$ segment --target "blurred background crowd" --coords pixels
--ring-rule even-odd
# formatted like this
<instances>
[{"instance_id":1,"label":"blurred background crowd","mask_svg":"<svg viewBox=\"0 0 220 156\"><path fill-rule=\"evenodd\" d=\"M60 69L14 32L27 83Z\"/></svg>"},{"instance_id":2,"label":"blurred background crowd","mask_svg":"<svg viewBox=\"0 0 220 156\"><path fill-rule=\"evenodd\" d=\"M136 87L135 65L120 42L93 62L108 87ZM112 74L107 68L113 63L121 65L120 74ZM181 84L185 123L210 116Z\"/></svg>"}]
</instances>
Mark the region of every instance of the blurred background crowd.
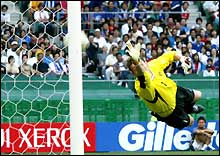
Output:
<instances>
[{"instance_id":1,"label":"blurred background crowd","mask_svg":"<svg viewBox=\"0 0 220 156\"><path fill-rule=\"evenodd\" d=\"M116 1L81 1L81 19L82 29L87 43L82 49L82 59L83 73L91 73L101 79L112 80L117 80L128 79L130 74L124 63L127 56L125 53L125 45L126 41L131 40L133 45L139 43L143 46L140 51L140 58L148 62L158 57L169 50L174 49L180 54L191 57L192 67L188 70L188 74L199 74L203 76L219 76L219 1ZM17 74L22 73L27 76L38 75L43 76L47 75L50 76L68 74L69 70L68 57L68 49L65 43L65 37L68 32L67 27L67 1L10 1L1 5L1 74L6 73L13 76ZM180 62L175 62L165 69L167 76L174 74L184 74ZM191 5L197 8L195 10L190 10ZM126 85L119 82L118 85Z\"/></svg>"}]
</instances>

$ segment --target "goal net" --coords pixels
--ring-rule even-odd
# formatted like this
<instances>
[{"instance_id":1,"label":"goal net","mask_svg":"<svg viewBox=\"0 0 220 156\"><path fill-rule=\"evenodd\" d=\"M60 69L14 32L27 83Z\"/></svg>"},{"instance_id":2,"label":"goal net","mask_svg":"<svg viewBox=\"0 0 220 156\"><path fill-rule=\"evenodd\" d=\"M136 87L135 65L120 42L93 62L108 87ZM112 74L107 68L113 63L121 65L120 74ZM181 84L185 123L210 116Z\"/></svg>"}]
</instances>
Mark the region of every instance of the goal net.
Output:
<instances>
[{"instance_id":1,"label":"goal net","mask_svg":"<svg viewBox=\"0 0 220 156\"><path fill-rule=\"evenodd\" d=\"M69 88L69 65L68 60L71 56L68 56L68 48L64 41L68 31L67 14L67 1L1 1L2 12L1 19L1 154L23 154L27 153L36 154L69 154L71 150L70 142L70 129Z\"/></svg>"}]
</instances>

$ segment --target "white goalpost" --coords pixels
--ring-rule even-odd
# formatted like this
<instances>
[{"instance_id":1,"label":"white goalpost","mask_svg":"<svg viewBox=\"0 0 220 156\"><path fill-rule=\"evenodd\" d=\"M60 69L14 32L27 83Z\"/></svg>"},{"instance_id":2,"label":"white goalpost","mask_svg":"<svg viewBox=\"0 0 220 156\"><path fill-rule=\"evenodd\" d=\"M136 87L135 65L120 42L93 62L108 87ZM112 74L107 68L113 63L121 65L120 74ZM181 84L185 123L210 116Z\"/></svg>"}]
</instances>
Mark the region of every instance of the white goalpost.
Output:
<instances>
[{"instance_id":1,"label":"white goalpost","mask_svg":"<svg viewBox=\"0 0 220 156\"><path fill-rule=\"evenodd\" d=\"M70 143L71 147L70 154L73 155L84 155L83 128L83 106L82 85L82 68L81 37L81 10L80 1L67 1L68 7L67 9L68 13L68 42L69 64L70 68L69 77L69 86L70 118Z\"/></svg>"}]
</instances>

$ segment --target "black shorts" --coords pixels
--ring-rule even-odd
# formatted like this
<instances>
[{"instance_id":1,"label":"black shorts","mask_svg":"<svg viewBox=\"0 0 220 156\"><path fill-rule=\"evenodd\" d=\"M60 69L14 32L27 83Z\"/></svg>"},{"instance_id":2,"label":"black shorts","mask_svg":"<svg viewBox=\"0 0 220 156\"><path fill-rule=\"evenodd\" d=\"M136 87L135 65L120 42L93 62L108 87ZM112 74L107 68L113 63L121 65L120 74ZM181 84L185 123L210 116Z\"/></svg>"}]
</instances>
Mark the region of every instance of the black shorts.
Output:
<instances>
[{"instance_id":1,"label":"black shorts","mask_svg":"<svg viewBox=\"0 0 220 156\"><path fill-rule=\"evenodd\" d=\"M162 117L156 116L159 121L161 121L165 122L170 126L175 127L173 128L183 129L183 128L188 126L190 121L189 115L192 110L194 97L195 96L193 90L184 88L179 86L177 86L176 99L176 106L172 114L167 117Z\"/></svg>"}]
</instances>

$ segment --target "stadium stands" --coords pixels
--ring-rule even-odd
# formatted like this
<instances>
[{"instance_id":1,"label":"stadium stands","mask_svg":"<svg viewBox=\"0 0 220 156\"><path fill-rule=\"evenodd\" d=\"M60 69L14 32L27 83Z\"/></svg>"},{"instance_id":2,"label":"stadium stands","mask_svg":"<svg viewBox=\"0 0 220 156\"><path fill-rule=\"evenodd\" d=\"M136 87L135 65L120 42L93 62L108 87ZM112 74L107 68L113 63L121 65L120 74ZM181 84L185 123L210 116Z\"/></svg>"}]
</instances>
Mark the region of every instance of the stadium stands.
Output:
<instances>
[{"instance_id":1,"label":"stadium stands","mask_svg":"<svg viewBox=\"0 0 220 156\"><path fill-rule=\"evenodd\" d=\"M93 52L91 46L83 52L83 67L85 72L98 76L103 79L106 79L105 66L105 58L112 53L111 51L114 46L118 47L118 52L122 53L124 59L126 59L124 49L126 40L131 39L134 43L141 42L143 50L145 50L147 62L159 56L166 51L168 47L174 48L184 54L189 52L191 59L196 52L199 56L198 62L191 62L194 64L193 69L188 70L189 74L198 74L197 71L201 63L202 67L200 73L203 73L207 64L207 58L216 57L212 63L213 68L218 74L219 44L218 13L218 3L198 2L189 1L185 2L177 1L149 1L145 2L133 1L104 1L100 2L96 1L81 1L82 11L82 28L88 36L94 34L94 42L98 42L99 48ZM64 43L64 39L67 32L67 18L66 1L31 1L29 2L17 1L15 2L4 2L1 7L1 29L2 33L1 38L1 55L3 59L1 61L1 73L15 75L6 71L7 58L12 54L15 58L20 72L22 71L22 55L27 54L28 58L27 62L32 68L37 61L36 49L42 49L44 52L43 60L48 66L46 71L51 69L50 63L54 63L54 56L57 54L58 59L55 63L55 68L58 61L61 65L61 68L56 68L47 74L51 76L58 74L68 74L66 66L68 66L68 53ZM182 70L174 70L179 66L177 62L172 69L166 72L173 74L181 74ZM107 46L107 51L103 56L102 61L97 57L103 52L103 46ZM192 50L188 50L185 46L192 42ZM12 41L17 41L18 45L13 48ZM33 75L38 75L37 69L31 71ZM178 6L180 9L172 9ZM212 51L216 51L216 54L212 54ZM126 33L127 39L123 38ZM13 7L12 3L15 3L15 7ZM202 46L204 49L204 54L202 51ZM52 58L49 62L47 58ZM97 33L95 30L101 30ZM167 42L163 40L167 38ZM102 69L98 69L100 65ZM211 43L210 47L208 43Z\"/></svg>"}]
</instances>

